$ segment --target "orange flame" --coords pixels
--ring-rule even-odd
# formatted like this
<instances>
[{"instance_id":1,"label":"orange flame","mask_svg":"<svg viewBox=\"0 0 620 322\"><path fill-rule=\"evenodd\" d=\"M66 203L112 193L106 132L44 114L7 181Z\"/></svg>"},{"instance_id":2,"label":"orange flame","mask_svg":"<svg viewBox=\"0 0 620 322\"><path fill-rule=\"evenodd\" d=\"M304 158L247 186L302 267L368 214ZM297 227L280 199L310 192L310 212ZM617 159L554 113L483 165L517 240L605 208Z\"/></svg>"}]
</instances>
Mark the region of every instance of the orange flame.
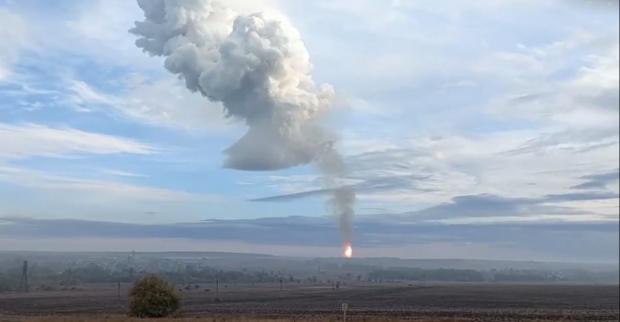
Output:
<instances>
[{"instance_id":1,"label":"orange flame","mask_svg":"<svg viewBox=\"0 0 620 322\"><path fill-rule=\"evenodd\" d=\"M351 244L346 244L345 247L344 256L347 258L352 258L353 254L353 250Z\"/></svg>"}]
</instances>

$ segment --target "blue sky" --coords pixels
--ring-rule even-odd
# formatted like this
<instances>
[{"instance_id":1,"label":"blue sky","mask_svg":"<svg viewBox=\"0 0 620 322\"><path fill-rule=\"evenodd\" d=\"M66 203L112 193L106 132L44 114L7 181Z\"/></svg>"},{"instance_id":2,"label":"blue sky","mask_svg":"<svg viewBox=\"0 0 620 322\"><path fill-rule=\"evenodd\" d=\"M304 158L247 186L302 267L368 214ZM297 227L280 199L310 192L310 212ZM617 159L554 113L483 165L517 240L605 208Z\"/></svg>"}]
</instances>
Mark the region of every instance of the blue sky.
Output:
<instances>
[{"instance_id":1,"label":"blue sky","mask_svg":"<svg viewBox=\"0 0 620 322\"><path fill-rule=\"evenodd\" d=\"M346 181L357 189L356 219L361 255L421 256L524 259L614 261L618 255L618 6L612 1L477 1L465 3L449 1L242 1L221 1L243 13L277 9L299 30L311 57L315 82L332 84L337 94L326 124L336 135L350 172ZM225 118L221 106L191 92L163 67L163 59L148 56L134 45L135 36L127 32L143 14L134 0L55 1L0 1L0 219L0 249L68 249L76 249L72 239L80 237L84 248L105 250L122 248L128 235L123 228L96 231L97 222L132 228L155 224L162 229L132 239L139 249L191 249L259 251L281 254L332 255L340 253L335 219L331 217L319 173L311 165L270 172L245 172L223 168L224 150L246 132L243 123ZM178 234L177 224L202 226L215 219L231 233L215 234L207 227L202 236ZM81 230L93 226L91 234L55 233L53 227L69 222ZM505 230L512 225L525 231L506 239L493 232ZM239 232L239 225L256 227L256 239ZM539 249L520 236L535 234ZM576 235L583 237L582 247L574 247ZM308 240L333 241L333 246ZM411 230L395 230L400 224Z\"/></svg>"}]
</instances>

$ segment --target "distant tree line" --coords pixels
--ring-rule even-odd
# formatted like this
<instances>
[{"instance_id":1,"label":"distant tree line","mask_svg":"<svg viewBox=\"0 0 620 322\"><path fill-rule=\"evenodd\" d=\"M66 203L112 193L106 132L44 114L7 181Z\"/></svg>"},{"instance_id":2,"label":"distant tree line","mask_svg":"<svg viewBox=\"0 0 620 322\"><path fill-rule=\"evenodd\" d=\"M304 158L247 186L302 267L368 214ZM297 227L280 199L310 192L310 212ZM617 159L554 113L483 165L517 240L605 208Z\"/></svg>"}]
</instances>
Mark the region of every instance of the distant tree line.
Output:
<instances>
[{"instance_id":1,"label":"distant tree line","mask_svg":"<svg viewBox=\"0 0 620 322\"><path fill-rule=\"evenodd\" d=\"M197 267L192 265L188 265L182 270L160 272L159 275L167 280L178 284L187 283L208 283L217 280L223 283L258 283L277 282L281 279L285 279L282 275L275 272L268 272L260 271L256 272L238 271L227 271L206 267Z\"/></svg>"},{"instance_id":2,"label":"distant tree line","mask_svg":"<svg viewBox=\"0 0 620 322\"><path fill-rule=\"evenodd\" d=\"M126 265L111 265L105 266L93 263L86 263L68 268L53 269L33 262L29 270L29 280L32 290L73 289L83 284L96 283L132 283L142 277L155 272L164 279L178 285L195 285L203 283L213 283L217 280L223 284L246 283L323 283L332 284L338 282L382 282L405 281L475 282L542 282L584 282L599 283L618 282L617 272L596 272L580 270L548 271L507 269L501 270L440 269L400 268L375 269L368 267L366 271L358 270L356 274L348 273L339 275L329 274L318 278L314 275L301 277L274 271L224 270L193 264L150 270L144 269L136 270ZM0 292L15 291L19 289L22 268L16 263L0 271Z\"/></svg>"},{"instance_id":3,"label":"distant tree line","mask_svg":"<svg viewBox=\"0 0 620 322\"><path fill-rule=\"evenodd\" d=\"M89 263L82 266L67 268L58 272L34 264L29 271L29 278L35 289L59 289L75 287L81 284L96 283L115 283L119 282L126 283L133 282L137 279L154 272L136 271L130 268L109 268L93 263ZM177 284L212 283L216 280L222 283L273 283L282 281L298 281L289 275L285 277L276 272L225 271L207 267L196 267L192 265L187 265L180 270L157 272L161 277L168 281ZM17 268L4 271L0 271L0 292L15 291L19 289L19 282L22 274Z\"/></svg>"},{"instance_id":4,"label":"distant tree line","mask_svg":"<svg viewBox=\"0 0 620 322\"><path fill-rule=\"evenodd\" d=\"M482 271L463 269L430 269L408 268L394 268L390 269L373 270L368 275L369 281L429 281L452 282L563 282L589 282L596 283L601 282L618 281L617 272L593 272L581 270L570 270L558 272L543 271L537 270L521 270L511 269Z\"/></svg>"},{"instance_id":5,"label":"distant tree line","mask_svg":"<svg viewBox=\"0 0 620 322\"><path fill-rule=\"evenodd\" d=\"M368 275L369 280L374 281L442 281L465 282L479 282L485 280L483 273L473 270L441 269L429 269L407 268L399 268L397 269L387 269L371 271Z\"/></svg>"}]
</instances>

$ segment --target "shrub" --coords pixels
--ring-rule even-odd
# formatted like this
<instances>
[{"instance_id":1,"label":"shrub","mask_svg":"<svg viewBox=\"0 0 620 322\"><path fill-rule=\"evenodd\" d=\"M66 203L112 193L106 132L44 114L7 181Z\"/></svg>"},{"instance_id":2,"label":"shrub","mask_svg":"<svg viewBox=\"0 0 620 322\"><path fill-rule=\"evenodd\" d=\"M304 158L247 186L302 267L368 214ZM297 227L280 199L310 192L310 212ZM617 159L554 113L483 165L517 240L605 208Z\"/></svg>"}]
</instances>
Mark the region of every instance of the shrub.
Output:
<instances>
[{"instance_id":1,"label":"shrub","mask_svg":"<svg viewBox=\"0 0 620 322\"><path fill-rule=\"evenodd\" d=\"M148 317L153 318L169 316L177 311L180 305L180 299L173 286L155 275L149 275L136 282L130 291L129 296L129 303L130 315L141 318Z\"/></svg>"}]
</instances>

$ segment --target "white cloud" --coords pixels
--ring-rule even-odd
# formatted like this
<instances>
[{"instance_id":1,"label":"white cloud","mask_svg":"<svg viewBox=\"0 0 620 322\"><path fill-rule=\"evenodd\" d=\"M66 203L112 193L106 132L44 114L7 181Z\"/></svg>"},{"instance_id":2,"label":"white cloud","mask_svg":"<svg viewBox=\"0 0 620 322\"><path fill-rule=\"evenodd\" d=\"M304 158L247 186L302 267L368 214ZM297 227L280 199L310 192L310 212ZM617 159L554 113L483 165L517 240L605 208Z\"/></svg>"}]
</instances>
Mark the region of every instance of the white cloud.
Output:
<instances>
[{"instance_id":1,"label":"white cloud","mask_svg":"<svg viewBox=\"0 0 620 322\"><path fill-rule=\"evenodd\" d=\"M222 199L213 195L194 193L136 183L130 183L122 181L145 181L146 176L130 172L113 169L95 169L88 173L80 173L73 176L56 174L48 170L37 170L19 165L22 160L40 157L64 158L68 157L117 154L151 155L161 151L150 145L121 137L95 133L69 128L56 128L33 124L12 125L0 123L0 185L7 196L17 191L25 191L28 197L27 201L16 198L10 198L0 206L0 214L7 215L25 213L44 217L65 216L89 216L89 218L115 218L119 220L136 220L147 218L154 220L164 220L182 209L195 215L199 214L193 207L202 209L205 205L214 203ZM63 172L71 172L71 167L65 167Z\"/></svg>"},{"instance_id":2,"label":"white cloud","mask_svg":"<svg viewBox=\"0 0 620 322\"><path fill-rule=\"evenodd\" d=\"M93 220L110 220L126 222L167 222L174 221L181 216L197 220L204 217L204 210L219 204L225 199L217 195L201 193L193 193L165 188L110 180L91 179L87 178L57 175L21 167L0 165L0 185L6 198L0 208L0 216L26 215L41 218L87 218ZM134 180L139 178L129 178Z\"/></svg>"},{"instance_id":3,"label":"white cloud","mask_svg":"<svg viewBox=\"0 0 620 322\"><path fill-rule=\"evenodd\" d=\"M348 136L345 141L354 142L358 153L370 152L376 154L368 169L358 176L371 178L388 174L403 176L410 174L427 175L431 177L416 184L415 189L410 186L383 192L361 193L360 198L364 206L382 206L387 202L401 209L418 207L423 204L444 202L456 196L486 193L515 197L538 197L551 193L563 193L579 182L579 176L608 171L618 166L618 40L606 34L593 35L576 31L566 39L535 47L520 46L515 52L501 51L482 58L486 66L474 65L472 77L482 86L492 81L494 85L501 84L507 91L494 93L501 99L489 101L486 109L470 111L496 118L500 126L487 119L480 126L494 129L473 134L458 133L458 118L447 120L448 125L433 123L430 129L411 129L412 133L384 141L361 133L354 141ZM604 209L597 207L603 201L575 202L564 205L581 211L592 212L593 218L618 218L617 200L612 200L617 206ZM527 130L512 130L501 125L511 122ZM427 188L436 191L422 192L418 188ZM531 95L518 95L514 93L531 93Z\"/></svg>"},{"instance_id":4,"label":"white cloud","mask_svg":"<svg viewBox=\"0 0 620 322\"><path fill-rule=\"evenodd\" d=\"M226 130L232 121L225 118L221 104L212 102L198 94L189 92L179 81L171 76L155 81L148 81L138 74L132 74L121 83L125 86L118 94L105 93L96 89L82 81L69 81L71 92L71 104L77 111L91 111L102 106L111 111L130 118L130 119L155 125L185 129L198 129L216 132Z\"/></svg>"},{"instance_id":5,"label":"white cloud","mask_svg":"<svg viewBox=\"0 0 620 322\"><path fill-rule=\"evenodd\" d=\"M609 41L601 48L593 47L594 44L602 40L589 37L581 37L589 40L583 42L568 40L540 48L529 49L527 53L514 54L532 62L524 65L519 62L504 62L505 65L494 66L493 70L500 70L499 74L508 79L519 83L510 90L512 98L508 99L504 97L500 99L508 102L507 104L500 101L493 102L489 108L497 117L508 117L540 121L545 121L548 125L572 130L595 129L617 129L618 125L619 60L617 39ZM582 59L577 67L568 66L561 58L572 54L576 50L584 50L588 48L586 59ZM571 67L577 71L574 76L558 80L551 77L554 73ZM576 45L565 45L569 42Z\"/></svg>"},{"instance_id":6,"label":"white cloud","mask_svg":"<svg viewBox=\"0 0 620 322\"><path fill-rule=\"evenodd\" d=\"M386 138L377 134L384 128L344 123L342 128L354 135L345 134L342 142L349 156L370 153L376 156L368 164L353 164L355 179L395 176L406 181L406 185L389 190L362 193L360 207L392 207L397 210L411 210L448 201L455 196L486 193L515 197L536 197L550 193L560 193L579 183L578 177L612 169L618 165L618 52L617 31L583 15L567 25L565 5L558 1L533 1L441 2L348 0L344 1L280 1L281 6L300 13L293 20L301 28L322 77L335 78L353 98L348 102L355 116L382 117L405 109L401 119L380 121L374 124L398 127ZM99 81L68 81L73 106L84 112L102 107L141 122L178 128L205 129L228 129L220 106L189 92L173 77L162 78L152 71L162 71L161 60L146 58L133 44L135 38L126 32L141 15L135 1L101 0L82 4L78 13L52 28L39 27L39 37L48 36L53 31L46 49L80 55L109 66L130 66L135 75L150 75L148 79L133 75L124 81L108 80L121 91L111 92ZM13 126L0 124L0 158L26 158L30 156L58 156L88 153L154 153L156 149L142 143L110 136L91 136L77 130L31 125ZM108 191L101 185L137 196L143 194L164 197L165 193L90 181L77 183L63 179L42 180L43 173L36 178L50 187L88 191ZM271 177L261 181L276 191L291 193L321 187L314 176L292 176L288 178ZM432 109L425 109L415 90L435 82L449 89L441 94L428 94L433 103L446 105L444 114ZM489 91L483 102L466 112L444 100L450 96L458 100L461 90L473 95ZM606 216L617 216L618 208L606 201L580 202L566 205ZM494 130L465 133L459 115L481 119L480 127ZM263 3L230 0L242 10L253 11L263 8ZM537 14L520 31L513 21L499 22L504 17L520 21L532 12ZM558 16L557 24L540 21L541 15L550 9ZM141 177L111 169L107 174L130 180ZM15 57L10 41L0 43L0 59L3 52ZM13 33L13 39L22 39L18 28L0 32ZM430 178L422 180L412 179L411 175ZM389 102L374 103L388 96ZM60 35L59 30L67 30L70 35ZM322 27L335 32L322 32Z\"/></svg>"},{"instance_id":7,"label":"white cloud","mask_svg":"<svg viewBox=\"0 0 620 322\"><path fill-rule=\"evenodd\" d=\"M165 189L134 185L118 182L93 180L52 175L43 172L17 167L9 167L0 165L0 180L12 184L30 188L39 191L43 190L54 191L56 197L73 195L74 200L79 199L81 203L89 201L96 204L101 204L110 201L158 201L162 202L169 201L174 201L178 202L195 200L201 198L197 195Z\"/></svg>"},{"instance_id":8,"label":"white cloud","mask_svg":"<svg viewBox=\"0 0 620 322\"><path fill-rule=\"evenodd\" d=\"M76 5L75 12L68 13L67 17L61 20L53 20L42 23L37 31L45 50L53 50L81 55L104 65L129 67L136 70L153 70L162 63L157 59L145 59L142 53L134 48L135 37L129 34L128 30L133 26L133 22L141 18L141 13L136 1L118 0L94 0L96 1L81 2ZM59 33L53 37L46 37L50 33L47 29L55 30Z\"/></svg>"},{"instance_id":9,"label":"white cloud","mask_svg":"<svg viewBox=\"0 0 620 322\"><path fill-rule=\"evenodd\" d=\"M143 18L143 14L135 0L95 0L84 2L77 2L61 17L46 16L45 18L24 16L33 27L32 33L39 46L37 51L43 59L51 52L69 53L73 55L80 55L103 65L125 67L137 71L163 72L161 67L163 63L161 59L145 56L134 44L136 37L127 31L134 26L134 22ZM224 0L234 7L244 11L254 11L259 10L274 2L269 0L253 1L249 2L240 0Z\"/></svg>"},{"instance_id":10,"label":"white cloud","mask_svg":"<svg viewBox=\"0 0 620 322\"><path fill-rule=\"evenodd\" d=\"M0 20L3 26L0 30L0 82L7 78L8 78L11 73L12 64L18 60L18 55L21 48L27 45L27 40L28 34L25 22L23 21L22 17L6 9L0 8Z\"/></svg>"},{"instance_id":11,"label":"white cloud","mask_svg":"<svg viewBox=\"0 0 620 322\"><path fill-rule=\"evenodd\" d=\"M556 148L545 143L540 147L544 149L524 153L513 153L542 135L537 130L521 130L471 136L455 134L445 135L421 135L406 139L387 141L369 139L365 142L359 136L352 147L347 148L350 177L355 182L367 182L368 191L363 184L358 192L359 209L381 207L384 211L399 212L416 210L451 201L454 197L489 194L514 198L540 198L552 194L571 193L573 187L584 182L584 176L610 171L618 166L618 140L609 145L583 150L588 142L572 144L563 138L558 139L562 144ZM559 220L614 219L618 216L617 199L605 200L562 202L561 206L567 210L563 214L527 213L528 220L555 219ZM320 188L320 183L307 176L286 176L282 177L267 177L268 186L278 193L287 194L309 191ZM578 218L574 212L588 213ZM468 218L475 221L480 219Z\"/></svg>"},{"instance_id":12,"label":"white cloud","mask_svg":"<svg viewBox=\"0 0 620 322\"><path fill-rule=\"evenodd\" d=\"M103 174L120 177L139 178L144 178L148 176L142 174L131 172L113 169L102 169L101 171Z\"/></svg>"},{"instance_id":13,"label":"white cloud","mask_svg":"<svg viewBox=\"0 0 620 322\"><path fill-rule=\"evenodd\" d=\"M21 159L36 156L64 157L69 155L82 154L117 154L121 153L140 154L152 154L156 152L155 148L149 145L120 137L83 131L71 128L56 128L35 124L15 125L0 123L0 159Z\"/></svg>"}]
</instances>

